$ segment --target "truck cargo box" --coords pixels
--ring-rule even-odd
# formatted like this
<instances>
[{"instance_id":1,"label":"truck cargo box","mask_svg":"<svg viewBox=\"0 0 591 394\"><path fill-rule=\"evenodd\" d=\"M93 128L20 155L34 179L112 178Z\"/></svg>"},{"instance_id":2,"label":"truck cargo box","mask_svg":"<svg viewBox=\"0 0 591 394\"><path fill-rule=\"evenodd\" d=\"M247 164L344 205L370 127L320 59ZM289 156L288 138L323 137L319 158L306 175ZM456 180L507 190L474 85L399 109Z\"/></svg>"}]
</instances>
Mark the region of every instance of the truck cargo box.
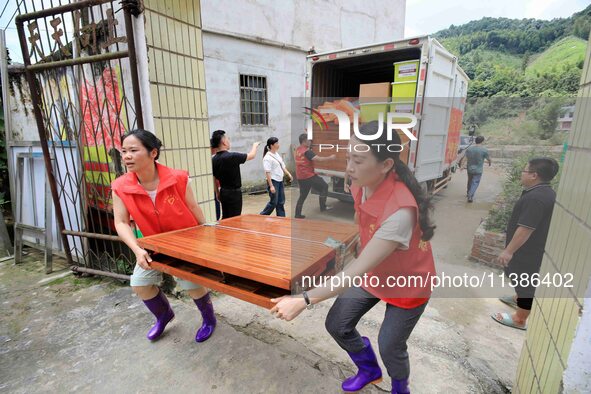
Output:
<instances>
[{"instance_id":1,"label":"truck cargo box","mask_svg":"<svg viewBox=\"0 0 591 394\"><path fill-rule=\"evenodd\" d=\"M427 36L311 55L307 59L306 88L307 104L312 108L343 99L348 100L360 110L360 118L376 117L378 112L387 111L402 113L413 113L418 121L412 131L418 140L412 141L402 134L405 150L401 156L414 173L418 180L434 191L444 186L458 163L457 151L469 79L457 63L457 58L451 54L435 39ZM333 187L331 195L341 198L343 182L346 165L346 154L344 150L337 153L337 161L317 163L316 170L319 174L331 178ZM338 145L338 124L330 121L324 130L314 131L313 150L322 156L332 154L318 151L320 144ZM378 88L390 83L391 97L385 101L374 100L368 107L367 88L373 88L381 97L385 94ZM340 141L341 146L347 141Z\"/></svg>"}]
</instances>

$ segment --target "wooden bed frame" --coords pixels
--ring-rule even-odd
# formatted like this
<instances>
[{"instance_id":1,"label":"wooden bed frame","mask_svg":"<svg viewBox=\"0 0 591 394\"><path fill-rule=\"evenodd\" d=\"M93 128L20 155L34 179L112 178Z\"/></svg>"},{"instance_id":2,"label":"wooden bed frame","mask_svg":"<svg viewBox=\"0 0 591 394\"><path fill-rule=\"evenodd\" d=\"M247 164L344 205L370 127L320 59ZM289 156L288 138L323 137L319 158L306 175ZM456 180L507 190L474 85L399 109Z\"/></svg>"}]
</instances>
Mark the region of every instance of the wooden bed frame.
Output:
<instances>
[{"instance_id":1,"label":"wooden bed frame","mask_svg":"<svg viewBox=\"0 0 591 394\"><path fill-rule=\"evenodd\" d=\"M151 266L155 269L266 308L273 307L270 299L302 290L302 277L331 275L343 267L344 261L352 256L358 235L357 226L353 224L255 215L245 215L219 221L216 225L206 225L160 234L139 239L140 246L153 252Z\"/></svg>"}]
</instances>

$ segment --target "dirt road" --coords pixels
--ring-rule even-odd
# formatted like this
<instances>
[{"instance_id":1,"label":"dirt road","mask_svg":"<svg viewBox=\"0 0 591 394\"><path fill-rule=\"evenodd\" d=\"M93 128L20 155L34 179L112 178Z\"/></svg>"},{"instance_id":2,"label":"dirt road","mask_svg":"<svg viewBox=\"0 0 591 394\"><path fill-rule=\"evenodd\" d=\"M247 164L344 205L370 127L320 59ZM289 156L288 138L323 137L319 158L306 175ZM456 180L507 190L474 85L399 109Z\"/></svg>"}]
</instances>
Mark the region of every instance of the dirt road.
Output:
<instances>
[{"instance_id":1,"label":"dirt road","mask_svg":"<svg viewBox=\"0 0 591 394\"><path fill-rule=\"evenodd\" d=\"M0 392L174 392L265 393L340 392L340 380L354 371L352 363L326 332L323 321L332 302L328 301L289 323L275 319L265 310L223 295L213 298L219 323L213 338L199 345L192 339L200 321L192 301L185 299L171 299L177 316L159 342L149 343L144 336L153 319L128 287L106 279L79 279L69 276L48 283L37 255L32 255L25 264L14 268L11 261L0 264L0 315ZM489 316L492 312L509 310L495 299L472 298L467 294L462 298L433 298L409 341L412 368L411 385L415 393L504 393L513 382L524 333L495 324ZM448 188L435 198L435 220L438 227L433 242L438 271L461 272L494 272L466 260L473 233L500 189L501 170L487 170L473 205L464 202L466 174L457 174ZM358 328L375 342L385 307L379 304L362 319ZM335 202L329 217L338 220L352 220L351 205ZM266 195L245 197L245 213L259 213L266 201ZM309 196L304 212L308 217L329 218L319 213L316 196ZM379 385L367 388L364 392L390 391L389 378ZM288 194L288 201L298 194L297 189Z\"/></svg>"}]
</instances>

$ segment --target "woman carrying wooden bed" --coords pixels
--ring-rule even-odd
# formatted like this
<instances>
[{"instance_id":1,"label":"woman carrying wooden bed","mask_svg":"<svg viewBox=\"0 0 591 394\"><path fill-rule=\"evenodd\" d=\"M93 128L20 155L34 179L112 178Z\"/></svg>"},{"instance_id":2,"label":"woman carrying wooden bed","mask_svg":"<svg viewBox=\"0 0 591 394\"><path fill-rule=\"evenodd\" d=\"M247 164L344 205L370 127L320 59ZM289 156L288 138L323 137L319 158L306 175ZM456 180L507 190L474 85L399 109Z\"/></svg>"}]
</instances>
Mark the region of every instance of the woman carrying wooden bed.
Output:
<instances>
[{"instance_id":1,"label":"woman carrying wooden bed","mask_svg":"<svg viewBox=\"0 0 591 394\"><path fill-rule=\"evenodd\" d=\"M392 380L392 393L410 393L409 382L410 368L406 342L424 311L431 294L429 280L435 273L433 255L429 242L435 230L429 218L431 203L409 169L400 159L400 139L395 131L391 139L387 139L386 126L372 121L360 128L361 135L373 136L382 131L381 137L366 142L357 137L351 137L347 170L347 175L352 181L351 191L355 204L355 216L359 226L362 250L358 258L351 263L329 283L298 295L281 297L272 301L277 303L271 310L280 319L292 320L305 309L334 296L339 295L332 306L326 320L326 328L339 345L347 352L358 368L358 373L342 382L343 390L349 392L358 391L368 384L382 381L382 372L368 338L361 336L356 327L361 317L381 301L386 302L386 313L378 337L380 355ZM350 287L355 278L363 279L361 287Z\"/></svg>"},{"instance_id":2,"label":"woman carrying wooden bed","mask_svg":"<svg viewBox=\"0 0 591 394\"><path fill-rule=\"evenodd\" d=\"M128 171L112 183L115 226L118 234L126 245L135 253L136 263L130 283L134 291L143 301L146 306L156 317L156 322L147 335L148 340L155 340L159 338L167 325L175 315L166 297L158 286L162 279L162 273L151 269L150 265L151 259L147 251L141 248L137 242L137 237L146 236L196 226L205 222L205 217L196 200L189 184L188 172L167 167L157 162L162 144L155 135L145 130L138 129L127 132L122 138L122 157ZM211 336L216 326L216 319L208 291L200 285L176 278L181 288L187 291L201 312L203 322L194 339L198 342L203 342ZM131 225L131 217L140 230L135 232Z\"/></svg>"}]
</instances>

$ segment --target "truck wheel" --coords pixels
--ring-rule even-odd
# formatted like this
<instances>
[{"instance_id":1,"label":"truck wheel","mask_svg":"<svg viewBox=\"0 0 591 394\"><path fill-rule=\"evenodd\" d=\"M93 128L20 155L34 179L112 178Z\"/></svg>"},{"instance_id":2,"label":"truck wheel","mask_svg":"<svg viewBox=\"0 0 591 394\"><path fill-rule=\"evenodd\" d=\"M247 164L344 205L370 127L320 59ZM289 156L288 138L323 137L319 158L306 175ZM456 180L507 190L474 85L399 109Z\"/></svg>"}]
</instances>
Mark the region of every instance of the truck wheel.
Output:
<instances>
[{"instance_id":1,"label":"truck wheel","mask_svg":"<svg viewBox=\"0 0 591 394\"><path fill-rule=\"evenodd\" d=\"M424 182L420 182L420 185L423 191L423 192L427 193L428 191L428 189L427 182L423 181Z\"/></svg>"},{"instance_id":2,"label":"truck wheel","mask_svg":"<svg viewBox=\"0 0 591 394\"><path fill-rule=\"evenodd\" d=\"M433 184L432 181L422 181L424 182L420 182L420 185L423 190L426 194L430 196L432 193L433 188Z\"/></svg>"}]
</instances>

